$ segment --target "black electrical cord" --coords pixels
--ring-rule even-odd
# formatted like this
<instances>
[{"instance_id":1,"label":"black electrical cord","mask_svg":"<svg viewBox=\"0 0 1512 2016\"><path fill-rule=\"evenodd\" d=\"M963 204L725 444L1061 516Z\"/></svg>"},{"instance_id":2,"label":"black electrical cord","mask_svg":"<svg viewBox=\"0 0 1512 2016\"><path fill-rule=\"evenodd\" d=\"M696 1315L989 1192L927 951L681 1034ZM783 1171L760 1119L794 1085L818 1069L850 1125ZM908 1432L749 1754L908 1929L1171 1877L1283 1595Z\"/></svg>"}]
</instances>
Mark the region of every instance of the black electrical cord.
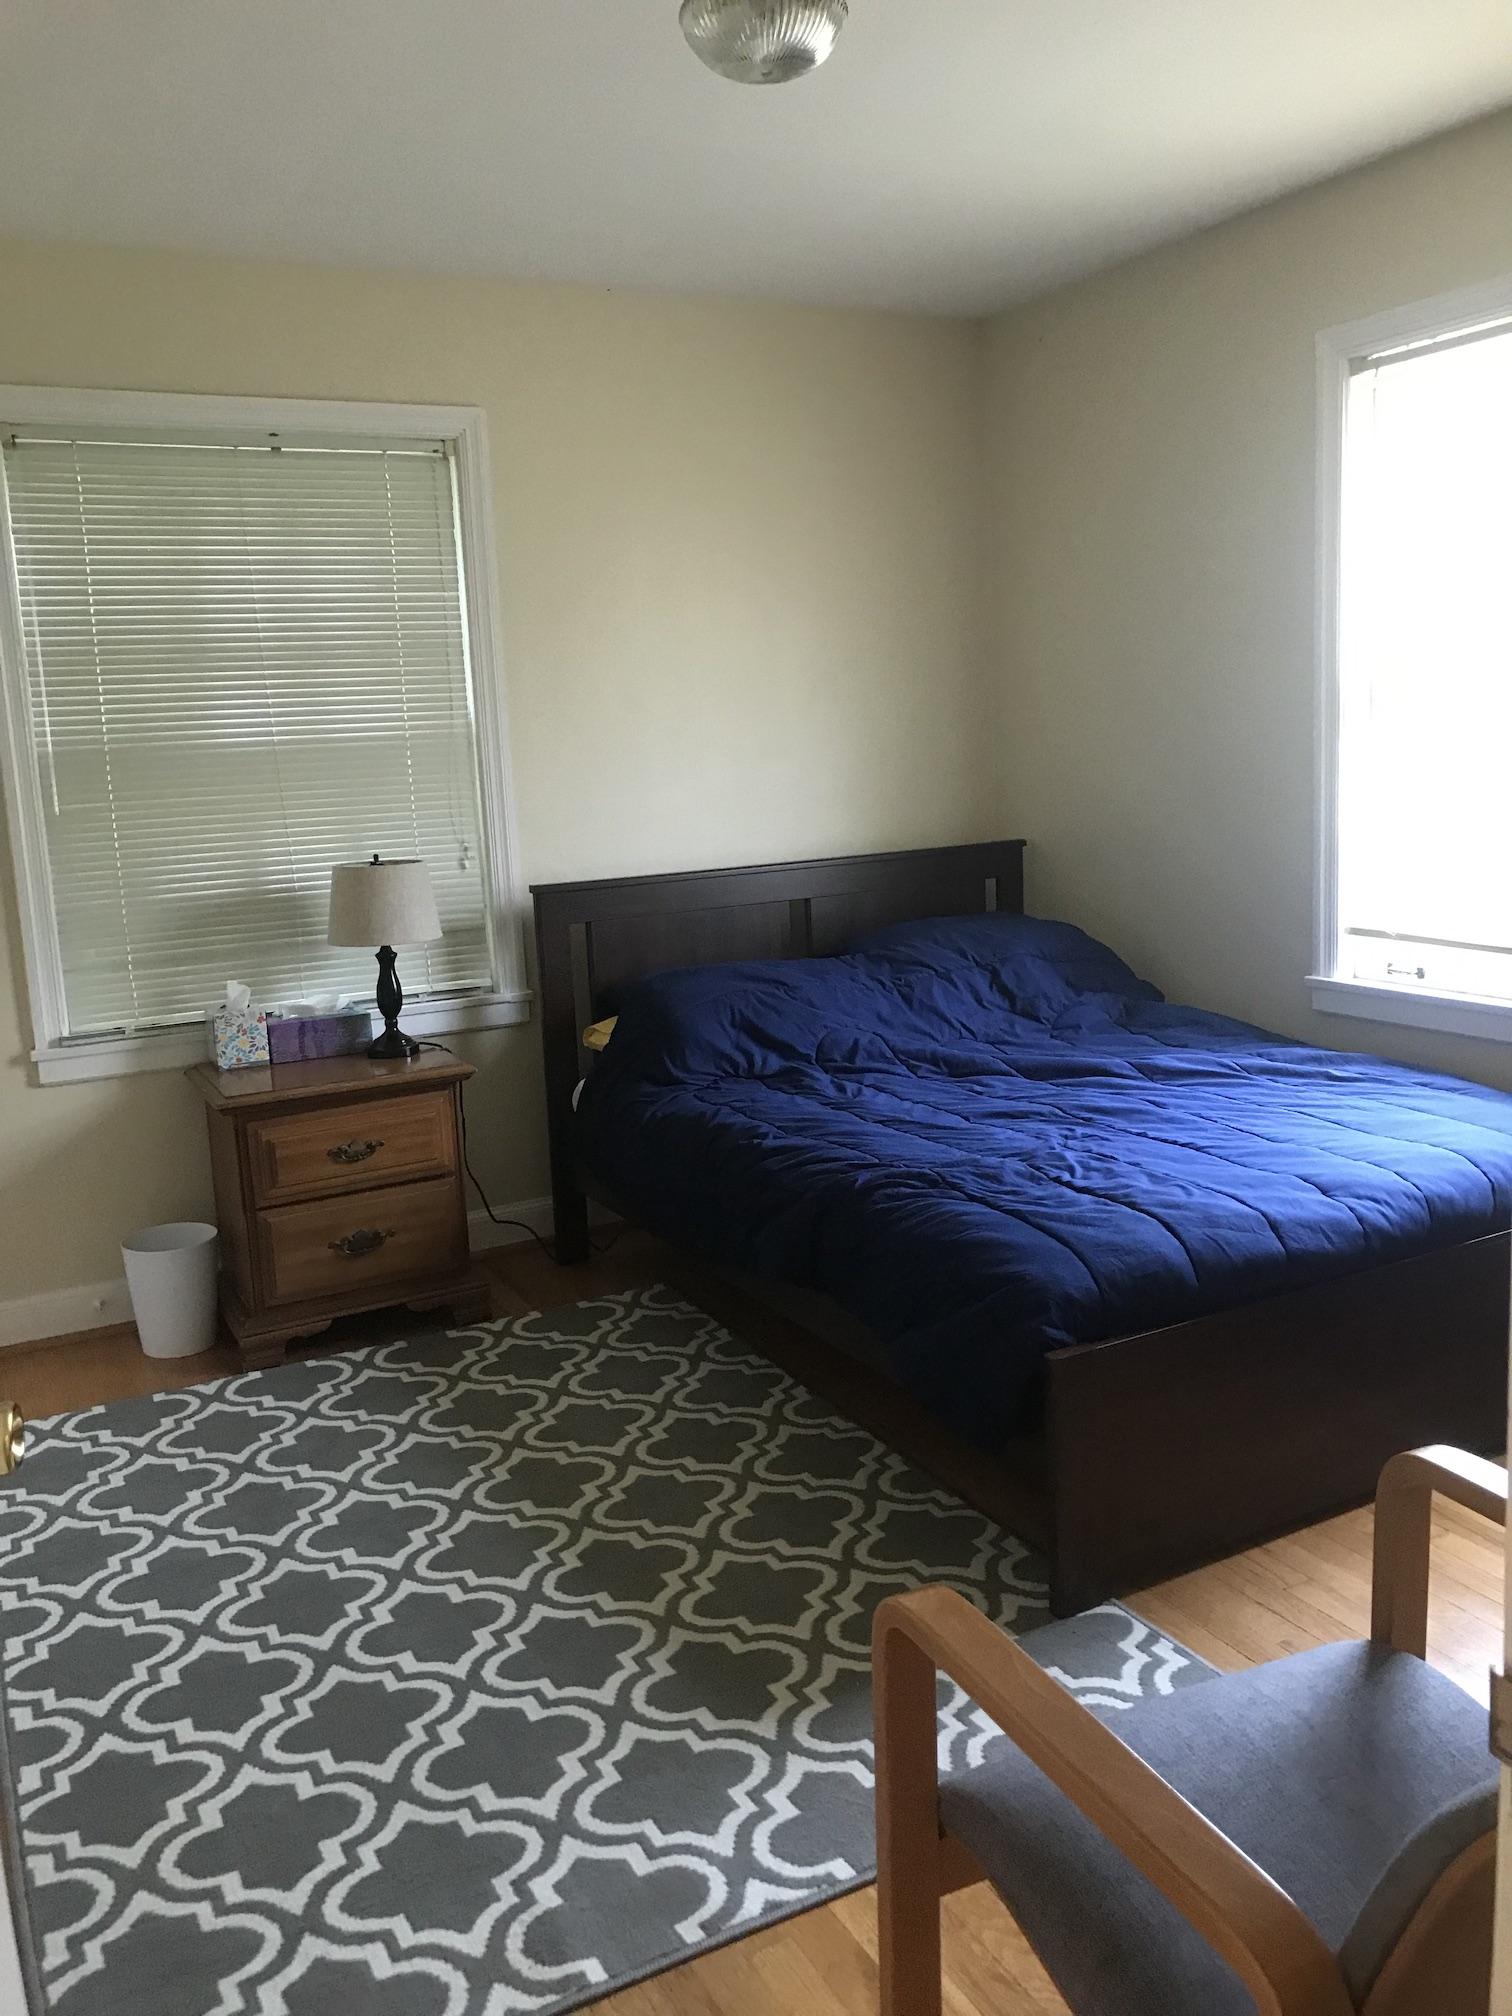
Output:
<instances>
[{"instance_id":1,"label":"black electrical cord","mask_svg":"<svg viewBox=\"0 0 1512 2016\"><path fill-rule=\"evenodd\" d=\"M461 1146L463 1166L488 1218L496 1226L518 1229L528 1234L544 1252L555 1260L555 1251L552 1243L527 1222L496 1213L469 1158L465 1086L459 1085L459 1107L461 1126ZM590 1235L590 1246L595 1254L606 1253L616 1242L622 1229L617 1227L604 1241L595 1243ZM455 1054L449 1046L433 1041L419 1041L418 1049L439 1051L449 1055Z\"/></svg>"}]
</instances>

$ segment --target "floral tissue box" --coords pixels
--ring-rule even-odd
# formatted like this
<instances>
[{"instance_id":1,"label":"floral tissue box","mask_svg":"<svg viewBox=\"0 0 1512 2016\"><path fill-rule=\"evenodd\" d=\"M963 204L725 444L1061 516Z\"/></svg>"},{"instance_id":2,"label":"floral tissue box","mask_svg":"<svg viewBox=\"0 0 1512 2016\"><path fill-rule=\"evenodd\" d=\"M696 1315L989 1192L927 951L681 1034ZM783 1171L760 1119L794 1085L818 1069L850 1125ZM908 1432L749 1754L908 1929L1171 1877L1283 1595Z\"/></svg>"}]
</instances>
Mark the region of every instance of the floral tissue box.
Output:
<instances>
[{"instance_id":1,"label":"floral tissue box","mask_svg":"<svg viewBox=\"0 0 1512 2016\"><path fill-rule=\"evenodd\" d=\"M270 1057L267 1012L246 1006L232 1007L228 1005L220 1008L213 1017L211 1026L214 1064L224 1071L269 1063Z\"/></svg>"}]
</instances>

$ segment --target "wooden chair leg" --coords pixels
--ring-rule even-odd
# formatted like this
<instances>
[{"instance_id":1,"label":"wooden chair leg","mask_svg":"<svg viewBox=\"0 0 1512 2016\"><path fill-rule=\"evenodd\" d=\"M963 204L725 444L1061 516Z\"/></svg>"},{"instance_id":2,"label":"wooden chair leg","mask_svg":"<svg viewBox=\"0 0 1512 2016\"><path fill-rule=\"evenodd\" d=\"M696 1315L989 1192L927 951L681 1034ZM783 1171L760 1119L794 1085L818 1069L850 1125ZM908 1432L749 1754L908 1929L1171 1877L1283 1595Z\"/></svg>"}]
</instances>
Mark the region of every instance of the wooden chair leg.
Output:
<instances>
[{"instance_id":1,"label":"wooden chair leg","mask_svg":"<svg viewBox=\"0 0 1512 2016\"><path fill-rule=\"evenodd\" d=\"M940 1898L941 1858L938 1812L936 1679L933 1661L902 1634L895 1631L883 1634L876 1648L874 1695L876 1749L880 2016L941 2016Z\"/></svg>"}]
</instances>

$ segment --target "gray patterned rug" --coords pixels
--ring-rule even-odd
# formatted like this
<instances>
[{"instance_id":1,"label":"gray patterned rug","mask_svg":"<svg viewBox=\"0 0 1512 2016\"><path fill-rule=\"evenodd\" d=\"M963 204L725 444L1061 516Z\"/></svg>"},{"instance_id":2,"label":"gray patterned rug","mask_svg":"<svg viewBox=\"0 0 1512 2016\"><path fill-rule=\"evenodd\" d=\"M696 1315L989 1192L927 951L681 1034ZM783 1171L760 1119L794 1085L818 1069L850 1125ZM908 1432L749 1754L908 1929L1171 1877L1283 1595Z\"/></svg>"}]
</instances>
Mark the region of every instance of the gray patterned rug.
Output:
<instances>
[{"instance_id":1,"label":"gray patterned rug","mask_svg":"<svg viewBox=\"0 0 1512 2016\"><path fill-rule=\"evenodd\" d=\"M866 1881L873 1871L867 1642L870 1614L885 1592L928 1580L951 1582L1019 1634L1046 1621L1045 1588L1027 1551L664 1288L67 1415L37 1426L27 1463L0 1500L5 1766L25 1869L35 2010L66 2016L493 2016L576 2008L635 1978ZM1115 1604L1035 1632L1032 1648L1087 1700L1114 1706L1206 1676L1203 1664ZM941 1761L955 1762L1002 1738L954 1688L941 1689Z\"/></svg>"}]
</instances>

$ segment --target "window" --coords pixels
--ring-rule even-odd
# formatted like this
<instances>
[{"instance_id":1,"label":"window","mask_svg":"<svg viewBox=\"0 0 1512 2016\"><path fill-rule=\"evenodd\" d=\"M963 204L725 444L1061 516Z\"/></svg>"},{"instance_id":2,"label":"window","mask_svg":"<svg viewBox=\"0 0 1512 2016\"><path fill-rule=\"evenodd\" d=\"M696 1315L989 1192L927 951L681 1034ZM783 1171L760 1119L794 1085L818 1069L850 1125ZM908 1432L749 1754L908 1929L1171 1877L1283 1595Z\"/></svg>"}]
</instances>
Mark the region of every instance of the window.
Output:
<instances>
[{"instance_id":1,"label":"window","mask_svg":"<svg viewBox=\"0 0 1512 2016\"><path fill-rule=\"evenodd\" d=\"M1512 1034L1512 602L1512 297L1510 288L1498 314L1484 298L1443 304L1325 338L1321 347L1324 445L1323 805L1316 1005L1330 1010L1473 1033Z\"/></svg>"},{"instance_id":2,"label":"window","mask_svg":"<svg viewBox=\"0 0 1512 2016\"><path fill-rule=\"evenodd\" d=\"M280 402L234 424L228 403L0 392L8 616L3 635L12 797L39 1062L44 1076L79 1076L203 1055L202 1019L229 977L249 980L266 1006L330 992L371 997L372 955L325 944L330 865L372 854L422 857L430 866L445 936L403 956L408 1019L435 1028L519 1003L517 944L499 906L508 894L500 727L476 664L493 646L464 555L489 556L467 514L469 486L479 496L477 416L407 411L392 431L370 410Z\"/></svg>"}]
</instances>

